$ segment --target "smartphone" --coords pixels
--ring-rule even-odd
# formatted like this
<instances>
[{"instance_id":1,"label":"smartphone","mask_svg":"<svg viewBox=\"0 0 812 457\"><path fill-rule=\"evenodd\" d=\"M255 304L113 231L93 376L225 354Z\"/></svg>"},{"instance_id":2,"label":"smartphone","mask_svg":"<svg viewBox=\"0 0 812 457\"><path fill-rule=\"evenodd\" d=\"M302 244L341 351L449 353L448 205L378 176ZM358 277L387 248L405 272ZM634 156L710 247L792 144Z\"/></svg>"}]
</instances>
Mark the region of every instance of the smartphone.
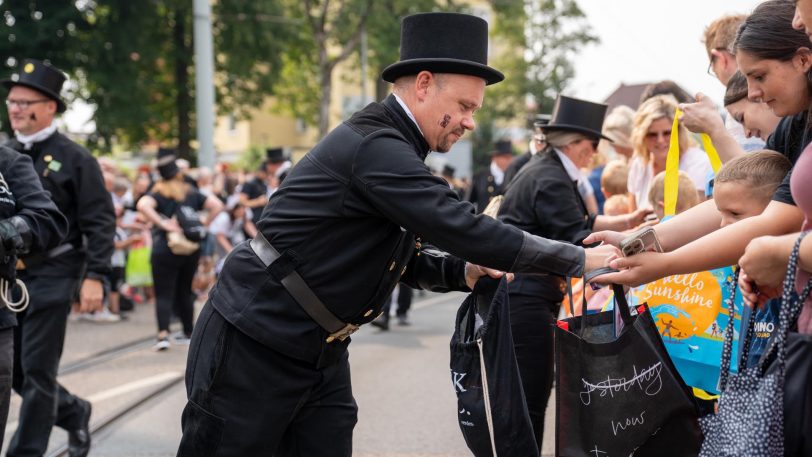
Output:
<instances>
[{"instance_id":1,"label":"smartphone","mask_svg":"<svg viewBox=\"0 0 812 457\"><path fill-rule=\"evenodd\" d=\"M628 237L621 241L620 248L622 254L627 257L635 255L644 252L650 251L663 252L662 248L656 235L656 231L651 227L645 227L628 236Z\"/></svg>"}]
</instances>

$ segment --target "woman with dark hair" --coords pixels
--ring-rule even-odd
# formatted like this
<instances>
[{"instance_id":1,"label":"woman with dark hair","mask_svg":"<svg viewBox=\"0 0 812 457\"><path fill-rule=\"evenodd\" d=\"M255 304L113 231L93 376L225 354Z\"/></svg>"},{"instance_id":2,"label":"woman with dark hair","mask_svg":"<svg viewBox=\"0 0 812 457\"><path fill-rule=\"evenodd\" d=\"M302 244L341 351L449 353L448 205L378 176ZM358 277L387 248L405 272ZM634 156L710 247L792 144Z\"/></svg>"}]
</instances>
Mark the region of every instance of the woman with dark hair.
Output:
<instances>
[{"instance_id":1,"label":"woman with dark hair","mask_svg":"<svg viewBox=\"0 0 812 457\"><path fill-rule=\"evenodd\" d=\"M205 196L186 182L175 162L176 157L174 151L162 148L158 154L158 169L161 179L155 183L152 189L139 200L137 208L147 220L153 223L153 242L151 260L156 301L156 312L158 324L158 340L154 348L161 351L169 348L169 321L173 309L177 310L183 326L183 336L175 339L176 344L188 344L193 328L193 305L192 280L197 269L200 253L199 249L187 255L174 254L168 245L169 232L184 233L183 229L176 219L179 212L191 218L198 217L197 212L205 209L209 212L204 226L208 226L221 210L223 206L219 199L213 196Z\"/></svg>"},{"instance_id":2,"label":"woman with dark hair","mask_svg":"<svg viewBox=\"0 0 812 457\"><path fill-rule=\"evenodd\" d=\"M748 88L746 79L742 73L737 71L729 80L725 94L723 104L731 116L744 127L746 138L756 136L766 141L775 130L781 118L775 115L766 103L750 101L747 96Z\"/></svg>"},{"instance_id":3,"label":"woman with dark hair","mask_svg":"<svg viewBox=\"0 0 812 457\"><path fill-rule=\"evenodd\" d=\"M794 164L802 151L812 138L809 134L808 112L812 101L812 57L809 40L805 33L791 28L796 6L791 0L770 0L759 5L740 28L735 45L736 56L740 71L747 77L749 99L766 103L776 116L783 117L765 147L783 154ZM766 235L781 235L796 232L804 221L804 214L796 207L790 191L788 175L763 213L720 229L721 216L711 200L654 227L665 253L645 253L612 261L612 267L626 269L618 273L604 275L600 281L636 285L647 283L666 276L713 269L737 263L749 242L756 237ZM615 232L598 232L587 238L584 243L603 241L617 246L625 235ZM720 156L732 158L731 150L743 153L733 139L731 146L712 136ZM747 276L742 274L742 280L746 282ZM763 295L769 291L759 290Z\"/></svg>"}]
</instances>

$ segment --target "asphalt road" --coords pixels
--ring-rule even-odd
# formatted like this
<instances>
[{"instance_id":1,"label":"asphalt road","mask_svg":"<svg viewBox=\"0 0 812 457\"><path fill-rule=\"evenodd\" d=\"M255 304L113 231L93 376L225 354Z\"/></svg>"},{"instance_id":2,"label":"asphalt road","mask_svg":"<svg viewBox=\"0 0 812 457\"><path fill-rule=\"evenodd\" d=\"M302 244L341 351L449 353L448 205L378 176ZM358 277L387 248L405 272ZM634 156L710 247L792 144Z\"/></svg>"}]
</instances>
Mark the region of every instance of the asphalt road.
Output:
<instances>
[{"instance_id":1,"label":"asphalt road","mask_svg":"<svg viewBox=\"0 0 812 457\"><path fill-rule=\"evenodd\" d=\"M457 421L456 401L449 373L449 344L456 309L466 295L455 293L417 297L411 316L412 326L393 325L387 333L368 326L354 335L350 350L354 392L359 408L359 419L354 436L354 457L467 457L471 455L464 442ZM175 346L163 353L154 353L144 344L140 348L115 359L59 378L68 389L93 400L95 421L111 415L183 374L187 349ZM180 437L180 415L185 402L185 390L181 382L168 389L156 398L142 405L95 437L91 457L174 457ZM71 323L63 362L67 363L105 347L150 335L155 324L152 307L143 306L128 322L102 326L86 323ZM15 427L19 398L14 398L6 435L6 445ZM544 456L552 455L552 427L554 422L550 416L547 422ZM66 442L66 432L56 429L52 435L51 450Z\"/></svg>"}]
</instances>

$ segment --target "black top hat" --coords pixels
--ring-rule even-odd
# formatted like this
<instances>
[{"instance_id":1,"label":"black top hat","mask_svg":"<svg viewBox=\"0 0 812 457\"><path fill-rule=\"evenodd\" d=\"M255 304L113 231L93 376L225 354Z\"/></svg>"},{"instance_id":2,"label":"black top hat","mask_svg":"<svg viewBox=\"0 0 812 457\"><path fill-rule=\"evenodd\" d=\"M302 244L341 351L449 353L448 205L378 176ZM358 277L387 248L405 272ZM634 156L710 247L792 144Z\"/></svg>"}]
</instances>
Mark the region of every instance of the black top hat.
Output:
<instances>
[{"instance_id":1,"label":"black top hat","mask_svg":"<svg viewBox=\"0 0 812 457\"><path fill-rule=\"evenodd\" d=\"M501 140L494 143L494 150L492 151L492 155L513 155L513 150L511 141L507 140Z\"/></svg>"},{"instance_id":2,"label":"black top hat","mask_svg":"<svg viewBox=\"0 0 812 457\"><path fill-rule=\"evenodd\" d=\"M403 18L401 29L400 61L389 66L381 74L383 80L392 83L398 78L405 75L413 75L425 70L437 73L449 73L470 75L483 78L488 85L503 81L503 74L487 65L488 37L488 23L479 17L457 13L419 13Z\"/></svg>"},{"instance_id":3,"label":"black top hat","mask_svg":"<svg viewBox=\"0 0 812 457\"><path fill-rule=\"evenodd\" d=\"M266 154L267 162L272 163L280 163L288 160L284 152L283 148L266 148Z\"/></svg>"},{"instance_id":4,"label":"black top hat","mask_svg":"<svg viewBox=\"0 0 812 457\"><path fill-rule=\"evenodd\" d=\"M165 148L161 147L158 151L157 158L157 168L161 177L166 180L170 179L176 176L180 171L176 163L177 156L175 149Z\"/></svg>"},{"instance_id":5,"label":"black top hat","mask_svg":"<svg viewBox=\"0 0 812 457\"><path fill-rule=\"evenodd\" d=\"M550 122L546 125L540 127L544 133L555 131L571 131L581 133L594 138L601 138L611 141L610 139L602 134L602 127L608 105L595 103L570 97L559 95L556 101Z\"/></svg>"},{"instance_id":6,"label":"black top hat","mask_svg":"<svg viewBox=\"0 0 812 457\"><path fill-rule=\"evenodd\" d=\"M10 79L4 80L1 83L8 89L17 85L25 86L40 92L57 103L57 110L60 114L66 110L66 106L60 95L61 89L66 77L64 73L49 64L38 60L31 59L27 59L22 62L18 73L13 74Z\"/></svg>"}]
</instances>

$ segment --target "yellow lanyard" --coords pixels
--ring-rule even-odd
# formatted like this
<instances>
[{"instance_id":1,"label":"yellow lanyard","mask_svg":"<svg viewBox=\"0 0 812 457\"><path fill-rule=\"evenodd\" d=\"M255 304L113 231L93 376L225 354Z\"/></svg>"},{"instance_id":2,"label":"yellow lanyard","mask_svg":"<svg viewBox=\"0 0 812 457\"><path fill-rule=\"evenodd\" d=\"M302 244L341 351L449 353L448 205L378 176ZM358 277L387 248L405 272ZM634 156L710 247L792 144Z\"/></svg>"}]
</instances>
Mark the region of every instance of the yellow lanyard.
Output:
<instances>
[{"instance_id":1,"label":"yellow lanyard","mask_svg":"<svg viewBox=\"0 0 812 457\"><path fill-rule=\"evenodd\" d=\"M677 202L679 177L678 178L680 156L679 141L679 119L682 114L681 110L677 108L674 117L670 139L670 144L666 162L664 186L664 215L668 217L676 214L676 206ZM709 158L714 173L717 173L721 165L721 161L717 152L710 138L707 134L701 133L701 140L705 151Z\"/></svg>"}]
</instances>

